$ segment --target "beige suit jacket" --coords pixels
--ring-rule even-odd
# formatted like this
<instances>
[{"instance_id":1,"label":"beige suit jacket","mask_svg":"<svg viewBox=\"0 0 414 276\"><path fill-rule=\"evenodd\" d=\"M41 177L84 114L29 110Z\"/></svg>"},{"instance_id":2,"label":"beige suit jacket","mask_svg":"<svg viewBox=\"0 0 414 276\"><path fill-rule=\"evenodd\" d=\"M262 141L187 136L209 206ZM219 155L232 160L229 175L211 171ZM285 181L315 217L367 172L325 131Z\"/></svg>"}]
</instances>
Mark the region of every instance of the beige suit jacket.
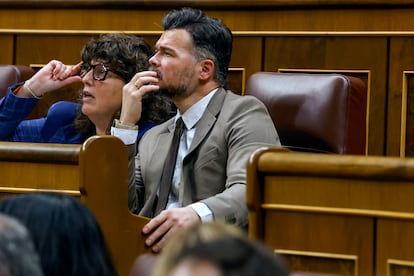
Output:
<instances>
[{"instance_id":1,"label":"beige suit jacket","mask_svg":"<svg viewBox=\"0 0 414 276\"><path fill-rule=\"evenodd\" d=\"M263 103L251 96L240 96L220 88L211 100L201 119L196 125L196 132L188 153L184 159L179 192L179 198L180 206L186 206L195 202L204 202L211 210L215 219L221 220L241 226L248 225L248 215L245 198L246 188L246 164L251 153L256 149L262 146L280 146L279 138L272 121ZM156 198L163 167L174 130L174 117L166 122L149 130L141 140L136 158L136 169L135 194L130 194L130 199L136 204L131 208L142 216L153 217L153 208Z\"/></svg>"}]
</instances>

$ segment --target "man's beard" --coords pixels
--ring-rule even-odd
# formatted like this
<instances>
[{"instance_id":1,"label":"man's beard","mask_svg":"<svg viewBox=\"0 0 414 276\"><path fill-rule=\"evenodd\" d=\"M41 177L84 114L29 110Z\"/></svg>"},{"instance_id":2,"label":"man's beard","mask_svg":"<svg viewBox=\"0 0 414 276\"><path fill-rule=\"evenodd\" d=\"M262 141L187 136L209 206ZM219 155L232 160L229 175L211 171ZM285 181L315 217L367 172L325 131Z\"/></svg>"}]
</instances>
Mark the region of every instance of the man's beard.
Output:
<instances>
[{"instance_id":1,"label":"man's beard","mask_svg":"<svg viewBox=\"0 0 414 276\"><path fill-rule=\"evenodd\" d=\"M160 88L157 92L158 93L162 96L172 99L175 97L187 97L190 93L188 92L189 88L183 83L187 83L190 80L194 73L194 72L190 71L186 71L181 73L179 79L181 80L181 84L175 85L177 86L169 85ZM161 80L163 79L163 74L159 70L154 67L150 67L150 70L154 71L157 73L157 77Z\"/></svg>"},{"instance_id":2,"label":"man's beard","mask_svg":"<svg viewBox=\"0 0 414 276\"><path fill-rule=\"evenodd\" d=\"M157 92L164 96L168 98L171 99L175 97L183 97L188 95L188 93L186 87L182 86L168 86L166 87L161 87L159 91Z\"/></svg>"}]
</instances>

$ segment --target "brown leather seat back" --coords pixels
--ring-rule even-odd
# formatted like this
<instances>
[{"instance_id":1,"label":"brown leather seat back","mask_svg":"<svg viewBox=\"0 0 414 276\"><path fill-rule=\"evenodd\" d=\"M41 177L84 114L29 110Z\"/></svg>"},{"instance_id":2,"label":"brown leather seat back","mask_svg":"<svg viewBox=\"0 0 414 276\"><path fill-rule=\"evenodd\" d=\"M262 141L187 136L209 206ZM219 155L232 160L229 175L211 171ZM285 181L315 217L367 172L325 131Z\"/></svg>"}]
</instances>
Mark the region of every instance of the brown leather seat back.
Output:
<instances>
[{"instance_id":1,"label":"brown leather seat back","mask_svg":"<svg viewBox=\"0 0 414 276\"><path fill-rule=\"evenodd\" d=\"M2 97L6 94L8 87L16 83L24 81L28 79L34 74L34 70L31 67L22 65L0 65L0 97Z\"/></svg>"},{"instance_id":2,"label":"brown leather seat back","mask_svg":"<svg viewBox=\"0 0 414 276\"><path fill-rule=\"evenodd\" d=\"M247 82L245 94L257 97L266 105L281 139L281 143L292 150L318 152L325 152L343 154L365 154L366 140L366 129L367 91L366 86L362 80L358 78L337 74L284 73L270 72L259 72L252 75Z\"/></svg>"}]
</instances>

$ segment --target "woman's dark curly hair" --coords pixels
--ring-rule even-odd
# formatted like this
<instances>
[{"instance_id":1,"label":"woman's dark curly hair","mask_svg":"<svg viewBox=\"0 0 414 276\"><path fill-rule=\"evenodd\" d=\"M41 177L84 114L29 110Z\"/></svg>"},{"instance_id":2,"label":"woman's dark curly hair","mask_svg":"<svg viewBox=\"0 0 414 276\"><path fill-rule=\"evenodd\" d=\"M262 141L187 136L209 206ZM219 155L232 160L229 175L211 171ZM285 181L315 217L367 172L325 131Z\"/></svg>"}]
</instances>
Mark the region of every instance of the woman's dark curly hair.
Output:
<instances>
[{"instance_id":1,"label":"woman's dark curly hair","mask_svg":"<svg viewBox=\"0 0 414 276\"><path fill-rule=\"evenodd\" d=\"M120 73L124 79L125 83L129 82L136 73L141 71L148 70L149 66L149 58L153 55L153 51L150 45L144 40L138 36L116 33L102 35L97 38L93 38L85 45L81 51L81 58L84 63L91 63L92 60L97 60L108 65L112 69ZM142 104L142 114L139 124L163 122L174 114L174 108L171 102L157 93L149 93L143 97ZM80 112L74 122L75 129L84 134L85 138L95 134L95 129L93 124L87 116ZM120 111L114 115L114 119L120 117Z\"/></svg>"}]
</instances>

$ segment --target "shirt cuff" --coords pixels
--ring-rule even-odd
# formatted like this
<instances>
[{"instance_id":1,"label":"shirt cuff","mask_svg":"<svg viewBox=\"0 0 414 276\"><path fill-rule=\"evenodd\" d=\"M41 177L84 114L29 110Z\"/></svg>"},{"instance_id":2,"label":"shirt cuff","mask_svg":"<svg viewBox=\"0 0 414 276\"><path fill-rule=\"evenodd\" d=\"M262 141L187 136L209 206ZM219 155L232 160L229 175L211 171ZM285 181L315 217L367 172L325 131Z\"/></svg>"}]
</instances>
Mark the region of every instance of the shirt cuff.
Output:
<instances>
[{"instance_id":1,"label":"shirt cuff","mask_svg":"<svg viewBox=\"0 0 414 276\"><path fill-rule=\"evenodd\" d=\"M202 222L210 222L214 220L212 211L210 209L206 204L199 202L195 202L197 203L190 204L189 207L191 207L199 216Z\"/></svg>"},{"instance_id":2,"label":"shirt cuff","mask_svg":"<svg viewBox=\"0 0 414 276\"><path fill-rule=\"evenodd\" d=\"M118 120L114 120L114 124L111 128L111 135L115 136L122 140L122 142L126 145L128 145L135 144L137 140L138 130L138 126L134 126L132 127L128 126L124 126L120 124Z\"/></svg>"}]
</instances>

